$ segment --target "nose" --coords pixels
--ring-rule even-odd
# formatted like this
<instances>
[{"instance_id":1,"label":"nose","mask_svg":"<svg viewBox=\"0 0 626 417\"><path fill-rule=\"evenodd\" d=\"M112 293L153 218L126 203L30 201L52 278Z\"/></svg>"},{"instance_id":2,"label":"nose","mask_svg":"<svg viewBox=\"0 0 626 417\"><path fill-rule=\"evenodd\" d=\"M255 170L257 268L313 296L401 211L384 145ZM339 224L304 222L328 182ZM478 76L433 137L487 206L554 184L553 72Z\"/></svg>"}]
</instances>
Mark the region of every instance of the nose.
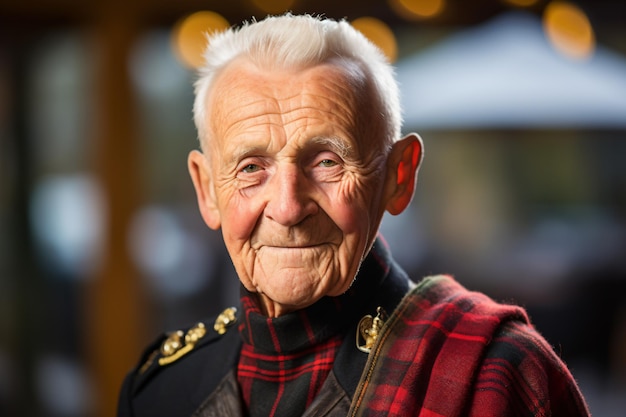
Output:
<instances>
[{"instance_id":1,"label":"nose","mask_svg":"<svg viewBox=\"0 0 626 417\"><path fill-rule=\"evenodd\" d=\"M268 201L265 208L265 216L280 224L288 227L297 225L309 216L315 214L319 208L311 197L308 182L304 174L296 166L289 164L278 168L271 178L267 192Z\"/></svg>"}]
</instances>

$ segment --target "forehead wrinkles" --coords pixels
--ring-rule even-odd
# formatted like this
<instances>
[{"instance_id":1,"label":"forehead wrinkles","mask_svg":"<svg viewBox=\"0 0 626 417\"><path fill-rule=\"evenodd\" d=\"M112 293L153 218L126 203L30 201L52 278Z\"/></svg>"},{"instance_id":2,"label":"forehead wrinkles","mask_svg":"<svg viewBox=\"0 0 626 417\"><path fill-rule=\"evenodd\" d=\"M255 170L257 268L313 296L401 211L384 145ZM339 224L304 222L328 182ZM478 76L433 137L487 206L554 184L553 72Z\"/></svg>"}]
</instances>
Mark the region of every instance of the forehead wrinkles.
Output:
<instances>
[{"instance_id":1,"label":"forehead wrinkles","mask_svg":"<svg viewBox=\"0 0 626 417\"><path fill-rule=\"evenodd\" d=\"M357 133L358 115L365 93L365 82L361 71L357 68L329 64L306 69L302 71L265 72L239 62L233 67L226 69L216 80L210 99L210 126L216 140L230 138L239 134L254 135L280 134L278 130L293 128L291 134L297 134L311 126L321 129L336 130L343 135L353 136Z\"/></svg>"}]
</instances>

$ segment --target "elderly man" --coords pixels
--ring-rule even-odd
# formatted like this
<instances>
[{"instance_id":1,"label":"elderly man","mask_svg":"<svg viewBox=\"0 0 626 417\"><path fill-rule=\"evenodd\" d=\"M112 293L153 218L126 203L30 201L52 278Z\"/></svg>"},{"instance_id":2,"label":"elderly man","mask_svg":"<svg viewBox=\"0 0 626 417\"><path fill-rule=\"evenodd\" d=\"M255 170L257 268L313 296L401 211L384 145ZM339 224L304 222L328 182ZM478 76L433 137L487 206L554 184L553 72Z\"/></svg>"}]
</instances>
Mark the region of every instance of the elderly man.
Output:
<instances>
[{"instance_id":1,"label":"elderly man","mask_svg":"<svg viewBox=\"0 0 626 417\"><path fill-rule=\"evenodd\" d=\"M378 230L384 211L398 215L412 200L417 172L422 156L422 142L416 134L400 137L399 96L392 69L380 52L348 24L306 16L284 15L230 30L211 38L196 90L194 113L202 150L191 152L188 163L202 217L211 229L220 229L242 286L240 305L183 330L164 335L151 346L124 382L119 403L119 416L343 416L347 415L434 416L588 416L586 405L569 371L530 323L521 307L497 304L482 294L468 292L448 275L411 280L393 260Z\"/></svg>"}]
</instances>

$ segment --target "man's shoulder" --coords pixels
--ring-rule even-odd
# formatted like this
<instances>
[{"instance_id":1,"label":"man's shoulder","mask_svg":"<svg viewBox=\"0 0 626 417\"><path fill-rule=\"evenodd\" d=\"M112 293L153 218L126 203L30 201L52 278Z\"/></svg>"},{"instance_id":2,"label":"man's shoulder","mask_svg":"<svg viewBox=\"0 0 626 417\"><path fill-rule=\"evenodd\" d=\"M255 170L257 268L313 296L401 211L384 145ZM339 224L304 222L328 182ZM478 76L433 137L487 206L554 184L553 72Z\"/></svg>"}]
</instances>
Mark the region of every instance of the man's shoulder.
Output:
<instances>
[{"instance_id":1,"label":"man's shoulder","mask_svg":"<svg viewBox=\"0 0 626 417\"><path fill-rule=\"evenodd\" d=\"M123 410L145 410L168 416L168 409L179 409L189 407L190 415L229 371L235 366L238 356L240 340L235 324L237 309L232 307L225 310L220 314L181 329L160 335L146 348L136 366L126 377L120 394L119 415L131 415Z\"/></svg>"},{"instance_id":2,"label":"man's shoulder","mask_svg":"<svg viewBox=\"0 0 626 417\"><path fill-rule=\"evenodd\" d=\"M438 315L442 313L457 316L461 319L466 318L472 321L478 320L515 321L528 323L529 319L525 310L519 305L495 301L484 293L470 290L466 288L453 277L449 275L436 275L423 278L408 294L408 302L418 305L416 310L421 314L432 313Z\"/></svg>"},{"instance_id":3,"label":"man's shoulder","mask_svg":"<svg viewBox=\"0 0 626 417\"><path fill-rule=\"evenodd\" d=\"M499 336L512 336L512 329L516 329L514 335L519 344L527 343L531 345L537 343L541 349L545 344L532 325L524 308L518 305L498 302L483 293L469 290L449 275L438 275L424 278L411 289L393 313L391 318L394 336L392 340L400 345L411 340L420 340L420 348L424 354L437 355L446 352L455 357L458 350L463 350L467 356L472 351L474 361L479 361ZM444 347L450 347L450 351L445 351Z\"/></svg>"},{"instance_id":4,"label":"man's shoulder","mask_svg":"<svg viewBox=\"0 0 626 417\"><path fill-rule=\"evenodd\" d=\"M450 334L456 338L480 341L484 346L484 351L479 356L479 370L476 374L475 388L479 393L477 403L506 405L516 400L530 410L538 410L539 405L552 408L553 415L588 415L587 407L570 371L547 340L539 333L529 319L525 310L520 306L496 302L484 294L468 291L449 277L436 277L426 283L421 295L432 301L431 308L446 312L438 316L438 323L449 323L451 315L459 318L454 327L449 328ZM500 387L509 387L502 391Z\"/></svg>"},{"instance_id":5,"label":"man's shoulder","mask_svg":"<svg viewBox=\"0 0 626 417\"><path fill-rule=\"evenodd\" d=\"M490 342L475 381L476 395L474 407L479 407L483 404L511 404L515 402L518 407L524 407L535 415L572 416L589 416L589 410L570 370L547 340L531 324L514 321L510 321L503 324ZM500 389L507 386L506 390Z\"/></svg>"}]
</instances>

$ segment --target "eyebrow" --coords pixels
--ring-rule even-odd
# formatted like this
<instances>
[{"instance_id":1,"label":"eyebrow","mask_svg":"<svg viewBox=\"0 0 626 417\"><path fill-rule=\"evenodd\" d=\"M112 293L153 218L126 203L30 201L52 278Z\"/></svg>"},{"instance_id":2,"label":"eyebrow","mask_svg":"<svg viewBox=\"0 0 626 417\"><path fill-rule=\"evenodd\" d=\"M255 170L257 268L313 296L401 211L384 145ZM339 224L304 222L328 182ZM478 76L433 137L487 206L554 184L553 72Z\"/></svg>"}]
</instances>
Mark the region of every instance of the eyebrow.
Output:
<instances>
[{"instance_id":1,"label":"eyebrow","mask_svg":"<svg viewBox=\"0 0 626 417\"><path fill-rule=\"evenodd\" d=\"M259 146L243 147L239 147L233 153L229 159L231 163L237 163L242 160L251 155L267 154L267 148L264 146L257 145Z\"/></svg>"},{"instance_id":2,"label":"eyebrow","mask_svg":"<svg viewBox=\"0 0 626 417\"><path fill-rule=\"evenodd\" d=\"M314 137L309 143L314 146L329 147L333 149L340 157L345 158L352 149L351 145L344 140L337 137Z\"/></svg>"},{"instance_id":3,"label":"eyebrow","mask_svg":"<svg viewBox=\"0 0 626 417\"><path fill-rule=\"evenodd\" d=\"M352 146L344 140L338 137L330 136L331 137L323 136L318 136L311 139L303 146L306 148L330 148L341 157L344 158L348 157L351 150L352 150ZM263 145L254 145L247 147L238 147L228 160L232 163L237 163L242 160L251 155L267 155L267 148Z\"/></svg>"}]
</instances>

